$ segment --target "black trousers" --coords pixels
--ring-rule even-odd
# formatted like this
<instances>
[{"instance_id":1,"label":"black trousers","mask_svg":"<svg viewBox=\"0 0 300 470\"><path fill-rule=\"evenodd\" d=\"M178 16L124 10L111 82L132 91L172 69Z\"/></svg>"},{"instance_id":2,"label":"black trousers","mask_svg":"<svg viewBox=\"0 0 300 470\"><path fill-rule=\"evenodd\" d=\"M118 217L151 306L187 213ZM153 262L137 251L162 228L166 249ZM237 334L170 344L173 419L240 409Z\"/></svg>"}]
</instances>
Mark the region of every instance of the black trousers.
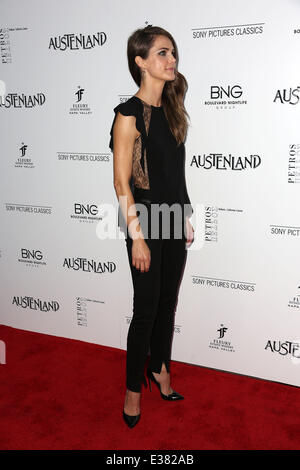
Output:
<instances>
[{"instance_id":1,"label":"black trousers","mask_svg":"<svg viewBox=\"0 0 300 470\"><path fill-rule=\"evenodd\" d=\"M150 356L149 367L154 372L160 373L163 362L170 373L170 366L171 346L174 328L174 317L178 291L187 251L185 245L186 241L184 237L180 239L145 239L151 253L151 259L149 271L142 272L132 265L132 240L129 235L126 239L125 237L133 284L133 316L129 327L127 341L126 376L126 385L129 390L140 393L146 359L150 348Z\"/></svg>"}]
</instances>

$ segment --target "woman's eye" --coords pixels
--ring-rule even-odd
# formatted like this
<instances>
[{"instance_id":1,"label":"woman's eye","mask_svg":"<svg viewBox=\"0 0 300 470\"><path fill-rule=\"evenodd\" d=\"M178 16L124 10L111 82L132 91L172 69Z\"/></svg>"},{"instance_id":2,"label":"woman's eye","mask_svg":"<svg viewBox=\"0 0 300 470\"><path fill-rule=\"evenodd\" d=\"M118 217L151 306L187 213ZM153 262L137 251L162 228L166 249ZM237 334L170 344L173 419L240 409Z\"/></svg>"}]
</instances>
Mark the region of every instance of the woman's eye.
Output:
<instances>
[{"instance_id":1,"label":"woman's eye","mask_svg":"<svg viewBox=\"0 0 300 470\"><path fill-rule=\"evenodd\" d=\"M166 53L166 51L160 51L159 54L161 54L165 55ZM172 51L172 55L176 58L176 54L175 51Z\"/></svg>"}]
</instances>

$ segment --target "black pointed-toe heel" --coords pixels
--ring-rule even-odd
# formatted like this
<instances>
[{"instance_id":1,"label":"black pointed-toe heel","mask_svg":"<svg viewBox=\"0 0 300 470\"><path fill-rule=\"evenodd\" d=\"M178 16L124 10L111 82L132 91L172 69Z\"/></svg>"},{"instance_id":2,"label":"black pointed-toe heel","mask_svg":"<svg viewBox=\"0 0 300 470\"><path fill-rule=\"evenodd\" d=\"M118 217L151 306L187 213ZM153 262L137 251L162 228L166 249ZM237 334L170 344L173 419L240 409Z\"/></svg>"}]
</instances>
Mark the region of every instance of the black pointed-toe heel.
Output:
<instances>
[{"instance_id":1,"label":"black pointed-toe heel","mask_svg":"<svg viewBox=\"0 0 300 470\"><path fill-rule=\"evenodd\" d=\"M134 416L128 415L123 411L123 417L125 422L128 426L128 427L132 428L137 424L140 419L140 414Z\"/></svg>"},{"instance_id":2,"label":"black pointed-toe heel","mask_svg":"<svg viewBox=\"0 0 300 470\"><path fill-rule=\"evenodd\" d=\"M148 378L150 391L152 391L151 381L153 381L157 386L160 392L162 399L170 401L181 400L185 398L180 394L178 392L174 391L168 395L166 395L161 392L161 388L159 383L155 378L152 372L148 366L147 372L147 376Z\"/></svg>"},{"instance_id":3,"label":"black pointed-toe heel","mask_svg":"<svg viewBox=\"0 0 300 470\"><path fill-rule=\"evenodd\" d=\"M141 414L135 415L132 416L125 413L123 408L123 417L125 422L128 426L128 427L132 428L139 422ZM144 375L143 378L143 382L146 388L147 388L147 381Z\"/></svg>"}]
</instances>

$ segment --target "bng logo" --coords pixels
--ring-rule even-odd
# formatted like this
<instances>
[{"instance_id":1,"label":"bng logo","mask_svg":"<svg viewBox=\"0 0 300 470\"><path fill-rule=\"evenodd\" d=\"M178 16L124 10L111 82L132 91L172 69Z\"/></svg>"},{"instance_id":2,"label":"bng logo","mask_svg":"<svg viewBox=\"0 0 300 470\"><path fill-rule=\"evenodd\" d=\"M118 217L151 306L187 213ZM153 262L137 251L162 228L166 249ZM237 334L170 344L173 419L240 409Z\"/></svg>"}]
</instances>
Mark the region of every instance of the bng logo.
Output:
<instances>
[{"instance_id":1,"label":"bng logo","mask_svg":"<svg viewBox=\"0 0 300 470\"><path fill-rule=\"evenodd\" d=\"M212 85L211 87L210 94L210 98L213 99L224 99L224 96L228 98L229 99L234 99L239 98L242 96L243 92L242 87L238 85L232 85L234 86L227 85L227 91L224 87L216 85Z\"/></svg>"}]
</instances>

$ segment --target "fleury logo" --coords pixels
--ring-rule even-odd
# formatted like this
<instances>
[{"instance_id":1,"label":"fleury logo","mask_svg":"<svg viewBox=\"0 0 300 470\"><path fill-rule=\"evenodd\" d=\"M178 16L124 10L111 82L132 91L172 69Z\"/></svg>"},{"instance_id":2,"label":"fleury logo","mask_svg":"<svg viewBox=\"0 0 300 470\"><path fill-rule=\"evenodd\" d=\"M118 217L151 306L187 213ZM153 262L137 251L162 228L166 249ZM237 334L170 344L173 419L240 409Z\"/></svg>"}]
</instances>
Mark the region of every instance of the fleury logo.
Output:
<instances>
[{"instance_id":1,"label":"fleury logo","mask_svg":"<svg viewBox=\"0 0 300 470\"><path fill-rule=\"evenodd\" d=\"M23 142L20 148L21 153L21 157L24 157L25 155L26 150L27 148L27 144L26 146Z\"/></svg>"},{"instance_id":2,"label":"fleury logo","mask_svg":"<svg viewBox=\"0 0 300 470\"><path fill-rule=\"evenodd\" d=\"M92 114L92 111L90 106L87 101L86 96L85 97L85 101L82 101L84 91L86 90L79 85L78 85L77 89L74 93L77 100L72 105L69 112L70 115L88 115Z\"/></svg>"},{"instance_id":3,"label":"fleury logo","mask_svg":"<svg viewBox=\"0 0 300 470\"><path fill-rule=\"evenodd\" d=\"M23 142L21 143L21 147L19 148L20 154L16 161L15 162L15 167L18 168L24 168L28 169L28 168L32 169L36 167L35 166L34 163L30 157L30 153L28 156L28 145Z\"/></svg>"},{"instance_id":4,"label":"fleury logo","mask_svg":"<svg viewBox=\"0 0 300 470\"><path fill-rule=\"evenodd\" d=\"M230 352L235 352L234 346L233 345L231 341L227 339L227 340L221 339L225 337L225 333L227 333L228 328L221 324L219 329L216 331L219 333L219 337L212 340L209 344L209 348L213 349L214 350Z\"/></svg>"},{"instance_id":5,"label":"fleury logo","mask_svg":"<svg viewBox=\"0 0 300 470\"><path fill-rule=\"evenodd\" d=\"M78 90L79 91L75 92L75 94L77 97L77 102L80 102L81 101L84 89L79 86L78 85Z\"/></svg>"},{"instance_id":6,"label":"fleury logo","mask_svg":"<svg viewBox=\"0 0 300 470\"><path fill-rule=\"evenodd\" d=\"M226 332L228 328L221 325L221 329L220 327L217 331L219 332L219 339L224 337L225 333Z\"/></svg>"}]
</instances>

